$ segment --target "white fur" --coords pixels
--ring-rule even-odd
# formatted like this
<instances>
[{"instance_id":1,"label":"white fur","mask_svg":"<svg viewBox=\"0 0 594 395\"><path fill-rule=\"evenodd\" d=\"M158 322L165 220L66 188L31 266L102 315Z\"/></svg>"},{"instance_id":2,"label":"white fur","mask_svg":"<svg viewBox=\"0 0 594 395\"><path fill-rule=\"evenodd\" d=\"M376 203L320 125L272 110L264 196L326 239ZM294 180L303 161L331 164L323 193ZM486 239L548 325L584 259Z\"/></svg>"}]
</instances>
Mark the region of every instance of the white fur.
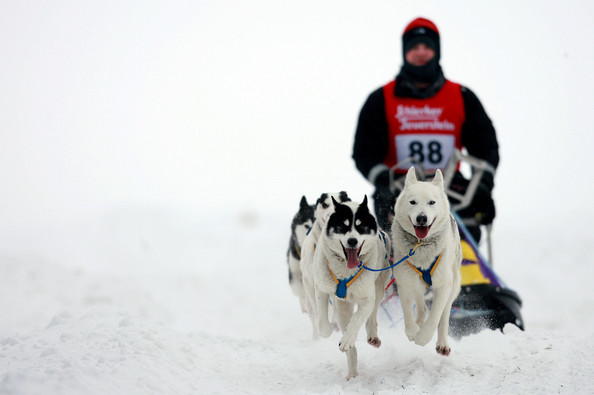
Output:
<instances>
[{"instance_id":1,"label":"white fur","mask_svg":"<svg viewBox=\"0 0 594 395\"><path fill-rule=\"evenodd\" d=\"M301 269L300 259L295 258L290 252L288 255L288 261L289 269L293 277L293 281L290 282L290 286L294 294L298 297L302 311L307 312L306 304L307 305L305 292L304 290L302 278L303 277ZM308 231L313 225L312 221L308 220L302 224L296 226L294 232L299 248L298 254L302 254L302 247Z\"/></svg>"},{"instance_id":2,"label":"white fur","mask_svg":"<svg viewBox=\"0 0 594 395\"><path fill-rule=\"evenodd\" d=\"M329 299L331 299L335 316L342 332L342 337L339 344L339 349L347 354L348 375L347 380L357 376L357 353L355 342L360 328L365 321L368 343L376 347L382 345L377 333L377 309L384 296L385 288L391 277L391 269L380 272L363 271L347 290L346 299L336 297L336 284L330 272L329 267L338 279L348 278L355 274L358 269L349 269L346 265L346 259L341 244L346 245L346 240L351 237L357 238L359 242L358 247L363 243L359 258L367 267L376 269L389 267L389 259L390 241L386 237L386 245L379 237L377 233L364 235L354 232L344 235L333 234L329 236L326 233L327 223L322 230L315 250L313 275L315 284L317 311L317 323L320 335L327 338L332 332L328 316ZM345 202L355 212L360 203ZM356 304L358 309L353 312Z\"/></svg>"},{"instance_id":3,"label":"white fur","mask_svg":"<svg viewBox=\"0 0 594 395\"><path fill-rule=\"evenodd\" d=\"M300 266L302 278L304 296L304 304L306 313L310 316L313 328L313 338L316 339L319 337L316 321L317 312L316 308L313 269L314 254L322 229L326 224L329 217L334 211L334 206L331 201L332 197L339 200L339 193L328 193L328 197L323 202L317 203L314 214L315 220L311 230L304 240L302 245Z\"/></svg>"},{"instance_id":4,"label":"white fur","mask_svg":"<svg viewBox=\"0 0 594 395\"><path fill-rule=\"evenodd\" d=\"M392 235L395 260L400 260L419 242L413 226L418 224L416 219L419 214L427 215L427 224L432 224L429 232L408 262L421 269L427 269L439 254L443 255L432 277L433 304L427 320L427 307L423 297L426 292L426 285L415 271L404 261L393 269L403 310L406 334L410 341L422 346L428 343L438 328L436 352L447 356L451 351L448 341L449 320L452 304L459 293L461 278L460 269L462 257L459 234L456 222L451 214L448 200L444 190L442 173L438 169L432 182L422 182L417 180L414 167L411 167L407 173L405 185L395 204L395 216L392 228Z\"/></svg>"}]
</instances>

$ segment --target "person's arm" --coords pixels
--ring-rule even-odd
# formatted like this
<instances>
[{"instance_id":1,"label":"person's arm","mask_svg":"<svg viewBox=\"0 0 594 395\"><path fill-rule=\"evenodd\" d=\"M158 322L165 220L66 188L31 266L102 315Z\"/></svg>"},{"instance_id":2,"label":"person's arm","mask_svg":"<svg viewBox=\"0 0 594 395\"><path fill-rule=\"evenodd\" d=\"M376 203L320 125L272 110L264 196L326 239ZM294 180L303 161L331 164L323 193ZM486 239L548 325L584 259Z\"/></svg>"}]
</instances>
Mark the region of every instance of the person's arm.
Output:
<instances>
[{"instance_id":1,"label":"person's arm","mask_svg":"<svg viewBox=\"0 0 594 395\"><path fill-rule=\"evenodd\" d=\"M383 88L379 89L371 93L361 110L355 135L352 159L353 158L357 168L365 178L374 184L378 176L382 173L387 174L388 167L383 162L388 150L388 127L385 112L385 102L383 94Z\"/></svg>"},{"instance_id":2,"label":"person's arm","mask_svg":"<svg viewBox=\"0 0 594 395\"><path fill-rule=\"evenodd\" d=\"M468 88L462 86L462 93L464 104L466 119L462 128L462 144L466 149L470 155L485 160L496 169L499 162L499 147L494 127L491 120L486 113L477 96ZM487 176L483 181L489 189L493 189L493 181L492 177Z\"/></svg>"}]
</instances>

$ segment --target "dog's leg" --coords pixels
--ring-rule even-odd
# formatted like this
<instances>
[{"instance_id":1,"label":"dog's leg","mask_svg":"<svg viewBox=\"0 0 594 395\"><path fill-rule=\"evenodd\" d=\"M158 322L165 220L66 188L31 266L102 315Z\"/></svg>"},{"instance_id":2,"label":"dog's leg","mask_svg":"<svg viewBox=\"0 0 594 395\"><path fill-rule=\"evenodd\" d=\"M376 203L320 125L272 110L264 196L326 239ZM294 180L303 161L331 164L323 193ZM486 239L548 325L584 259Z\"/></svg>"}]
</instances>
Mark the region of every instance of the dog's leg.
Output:
<instances>
[{"instance_id":1,"label":"dog's leg","mask_svg":"<svg viewBox=\"0 0 594 395\"><path fill-rule=\"evenodd\" d=\"M414 293L414 289L408 288L403 287L398 285L400 301L402 306L403 311L403 315L405 326L405 333L410 341L414 341L420 327L415 321L414 310L414 300L415 302Z\"/></svg>"},{"instance_id":2,"label":"dog's leg","mask_svg":"<svg viewBox=\"0 0 594 395\"><path fill-rule=\"evenodd\" d=\"M355 343L359 330L363 324L373 311L375 300L363 300L358 303L357 311L352 316L345 329L339 345L340 351L346 351L353 347Z\"/></svg>"},{"instance_id":3,"label":"dog's leg","mask_svg":"<svg viewBox=\"0 0 594 395\"><path fill-rule=\"evenodd\" d=\"M325 338L329 337L332 333L332 329L330 325L328 315L329 295L321 291L315 286L316 305L317 315L317 326L319 333L319 335Z\"/></svg>"},{"instance_id":4,"label":"dog's leg","mask_svg":"<svg viewBox=\"0 0 594 395\"><path fill-rule=\"evenodd\" d=\"M436 352L442 355L447 356L451 353L451 349L448 343L449 322L451 311L451 309L455 296L451 297L443 311L440 320L438 327L438 335L436 347Z\"/></svg>"},{"instance_id":5,"label":"dog's leg","mask_svg":"<svg viewBox=\"0 0 594 395\"><path fill-rule=\"evenodd\" d=\"M353 346L348 350L346 351L348 372L346 378L347 380L351 380L350 379L358 376L358 372L357 365L358 364L357 357L357 350L355 346Z\"/></svg>"},{"instance_id":6,"label":"dog's leg","mask_svg":"<svg viewBox=\"0 0 594 395\"><path fill-rule=\"evenodd\" d=\"M313 336L314 341L319 338L317 318L317 311L316 307L315 294L315 288L312 281L311 281L304 276L303 279L303 283L305 294L306 310L312 324Z\"/></svg>"},{"instance_id":7,"label":"dog's leg","mask_svg":"<svg viewBox=\"0 0 594 395\"><path fill-rule=\"evenodd\" d=\"M305 291L301 274L294 274L290 282L290 286L293 292L298 298L302 312L307 313L308 312Z\"/></svg>"},{"instance_id":8,"label":"dog's leg","mask_svg":"<svg viewBox=\"0 0 594 395\"><path fill-rule=\"evenodd\" d=\"M431 311L428 318L422 326L415 338L415 343L422 346L426 345L431 339L436 330L445 307L450 299L451 291L451 287L434 287L433 292L434 296Z\"/></svg>"},{"instance_id":9,"label":"dog's leg","mask_svg":"<svg viewBox=\"0 0 594 395\"><path fill-rule=\"evenodd\" d=\"M315 310L315 299L313 296L315 291L314 289L313 282L303 276L303 289L305 298L305 306L307 311L310 315L314 314Z\"/></svg>"},{"instance_id":10,"label":"dog's leg","mask_svg":"<svg viewBox=\"0 0 594 395\"><path fill-rule=\"evenodd\" d=\"M353 315L354 305L351 303L334 298L334 309L337 320L343 334L347 329L349 323ZM358 375L357 364L357 351L355 346L353 346L346 351L348 372L346 378L348 380L357 376Z\"/></svg>"},{"instance_id":11,"label":"dog's leg","mask_svg":"<svg viewBox=\"0 0 594 395\"><path fill-rule=\"evenodd\" d=\"M353 314L354 308L353 304L340 299L334 298L333 303L335 302L334 307L335 315L341 331L344 333Z\"/></svg>"},{"instance_id":12,"label":"dog's leg","mask_svg":"<svg viewBox=\"0 0 594 395\"><path fill-rule=\"evenodd\" d=\"M381 341L378 336L377 330L378 326L377 319L377 315L378 309L380 304L383 299L384 295L385 282L381 274L376 280L375 299L375 303L373 311L369 317L366 322L367 342L371 345L377 348L381 347Z\"/></svg>"},{"instance_id":13,"label":"dog's leg","mask_svg":"<svg viewBox=\"0 0 594 395\"><path fill-rule=\"evenodd\" d=\"M423 294L419 292L414 296L416 296L415 309L416 315L416 319L415 321L419 328L424 324L427 314L428 309Z\"/></svg>"},{"instance_id":14,"label":"dog's leg","mask_svg":"<svg viewBox=\"0 0 594 395\"><path fill-rule=\"evenodd\" d=\"M452 304L458 295L460 290L458 285L458 287L452 289L450 294L450 298L446 306L443 311L438 327L438 336L436 348L436 352L442 355L447 356L450 354L451 350L448 343L449 325L449 321L451 313ZM458 278L458 284L459 282L459 276Z\"/></svg>"}]
</instances>

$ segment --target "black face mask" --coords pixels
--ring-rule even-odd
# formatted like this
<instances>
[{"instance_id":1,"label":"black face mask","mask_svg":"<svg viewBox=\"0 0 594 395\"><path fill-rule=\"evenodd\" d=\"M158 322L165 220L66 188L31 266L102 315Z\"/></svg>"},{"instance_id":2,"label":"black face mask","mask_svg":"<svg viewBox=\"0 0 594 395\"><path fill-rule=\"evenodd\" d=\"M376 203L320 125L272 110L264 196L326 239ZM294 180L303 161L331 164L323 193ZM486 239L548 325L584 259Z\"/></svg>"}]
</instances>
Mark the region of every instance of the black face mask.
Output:
<instances>
[{"instance_id":1,"label":"black face mask","mask_svg":"<svg viewBox=\"0 0 594 395\"><path fill-rule=\"evenodd\" d=\"M429 98L434 96L443 86L445 82L445 77L439 64L438 60L434 58L427 64L423 66L413 66L405 62L396 78L395 95L401 97ZM423 88L418 87L415 83L422 83L429 85Z\"/></svg>"},{"instance_id":2,"label":"black face mask","mask_svg":"<svg viewBox=\"0 0 594 395\"><path fill-rule=\"evenodd\" d=\"M438 80L442 74L441 68L439 62L437 55L432 60L425 65L421 66L415 66L405 61L400 72L401 76L410 80L413 82L426 83L430 84Z\"/></svg>"}]
</instances>

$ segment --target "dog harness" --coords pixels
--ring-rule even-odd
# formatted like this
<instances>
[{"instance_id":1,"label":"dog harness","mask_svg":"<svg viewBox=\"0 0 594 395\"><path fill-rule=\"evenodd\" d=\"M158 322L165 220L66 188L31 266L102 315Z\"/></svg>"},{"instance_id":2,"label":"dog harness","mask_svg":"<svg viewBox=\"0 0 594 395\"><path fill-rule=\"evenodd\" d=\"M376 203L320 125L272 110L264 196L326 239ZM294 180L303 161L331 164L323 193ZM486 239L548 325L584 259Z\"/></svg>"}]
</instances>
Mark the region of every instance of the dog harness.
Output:
<instances>
[{"instance_id":1,"label":"dog harness","mask_svg":"<svg viewBox=\"0 0 594 395\"><path fill-rule=\"evenodd\" d=\"M442 253L435 258L435 259L429 268L425 270L418 268L411 264L408 260L406 261L413 270L415 270L421 279L421 280L425 282L427 286L425 287L427 288L432 285L432 282L431 277L436 269L439 263L442 256Z\"/></svg>"},{"instance_id":2,"label":"dog harness","mask_svg":"<svg viewBox=\"0 0 594 395\"><path fill-rule=\"evenodd\" d=\"M301 253L299 245L296 242L295 244L295 250L299 258L300 260L301 258ZM315 252L315 249L314 250Z\"/></svg>"},{"instance_id":3,"label":"dog harness","mask_svg":"<svg viewBox=\"0 0 594 395\"><path fill-rule=\"evenodd\" d=\"M343 299L346 297L347 290L350 285L354 282L363 271L360 266L356 274L348 278L339 280L330 268L328 259L327 261L328 268L334 280L337 285L336 292L336 296Z\"/></svg>"}]
</instances>

